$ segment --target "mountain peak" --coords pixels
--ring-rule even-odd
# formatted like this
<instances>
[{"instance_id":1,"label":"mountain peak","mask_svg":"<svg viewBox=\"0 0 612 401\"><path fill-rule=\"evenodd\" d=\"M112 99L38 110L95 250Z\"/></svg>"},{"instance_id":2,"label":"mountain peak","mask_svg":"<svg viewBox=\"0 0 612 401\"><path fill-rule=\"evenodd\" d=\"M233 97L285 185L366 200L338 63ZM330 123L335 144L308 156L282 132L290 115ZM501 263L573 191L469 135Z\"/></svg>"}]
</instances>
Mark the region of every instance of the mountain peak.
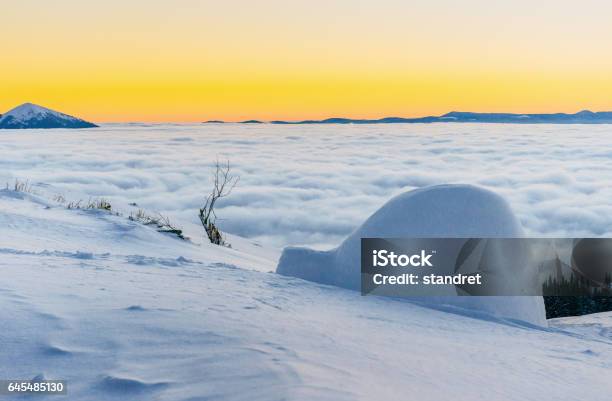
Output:
<instances>
[{"instance_id":1,"label":"mountain peak","mask_svg":"<svg viewBox=\"0 0 612 401\"><path fill-rule=\"evenodd\" d=\"M96 127L96 125L78 118L62 113L50 109L42 106L27 102L16 107L3 114L0 120L0 128L11 129L40 128L85 128Z\"/></svg>"},{"instance_id":2,"label":"mountain peak","mask_svg":"<svg viewBox=\"0 0 612 401\"><path fill-rule=\"evenodd\" d=\"M15 117L22 116L30 115L34 115L40 113L54 113L61 114L63 113L56 112L50 109L32 103L26 102L8 111L5 115L11 115Z\"/></svg>"}]
</instances>

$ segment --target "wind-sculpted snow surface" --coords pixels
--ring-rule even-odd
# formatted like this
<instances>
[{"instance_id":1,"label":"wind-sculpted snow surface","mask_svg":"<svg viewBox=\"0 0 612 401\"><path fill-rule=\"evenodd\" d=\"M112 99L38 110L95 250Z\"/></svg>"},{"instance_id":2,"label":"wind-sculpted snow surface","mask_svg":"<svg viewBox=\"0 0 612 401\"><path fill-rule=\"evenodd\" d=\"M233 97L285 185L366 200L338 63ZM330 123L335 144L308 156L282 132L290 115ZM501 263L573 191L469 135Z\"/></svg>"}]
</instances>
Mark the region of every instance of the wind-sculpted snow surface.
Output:
<instances>
[{"instance_id":1,"label":"wind-sculpted snow surface","mask_svg":"<svg viewBox=\"0 0 612 401\"><path fill-rule=\"evenodd\" d=\"M233 249L184 241L104 211L71 210L36 196L0 189L0 378L67 380L69 401L194 401L198 400L259 401L448 400L461 401L486 400L499 401L551 400L562 401L608 401L611 393L612 313L586 318L565 318L545 329L514 321L476 319L383 297L362 297L359 293L271 273L276 263L272 252L232 237Z\"/></svg>"},{"instance_id":2,"label":"wind-sculpted snow surface","mask_svg":"<svg viewBox=\"0 0 612 401\"><path fill-rule=\"evenodd\" d=\"M371 238L478 237L514 238L523 236L522 227L507 203L493 192L469 185L442 185L415 190L396 196L372 215L337 248L330 251L318 251L301 248L285 248L277 269L278 273L356 290L360 288L360 238ZM419 302L433 306L447 305L484 312L504 318L517 319L539 325L546 325L544 304L541 297L440 297L419 298ZM515 278L513 283L518 289L535 281L535 272L529 278L529 272L525 272L520 264L511 264Z\"/></svg>"}]
</instances>

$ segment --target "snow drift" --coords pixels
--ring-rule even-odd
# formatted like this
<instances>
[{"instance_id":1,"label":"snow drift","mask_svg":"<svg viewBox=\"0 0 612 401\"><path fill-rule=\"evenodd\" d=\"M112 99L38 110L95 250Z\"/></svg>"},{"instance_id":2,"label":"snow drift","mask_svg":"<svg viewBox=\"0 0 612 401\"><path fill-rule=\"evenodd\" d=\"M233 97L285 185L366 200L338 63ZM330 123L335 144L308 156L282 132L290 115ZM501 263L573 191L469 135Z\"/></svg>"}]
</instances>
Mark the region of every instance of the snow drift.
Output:
<instances>
[{"instance_id":1,"label":"snow drift","mask_svg":"<svg viewBox=\"0 0 612 401\"><path fill-rule=\"evenodd\" d=\"M439 185L407 192L392 199L370 217L337 248L329 251L317 251L309 249L289 247L284 250L277 268L278 273L317 282L358 290L360 286L360 239L367 237L399 238L404 237L500 237L523 237L523 231L520 223L505 200L493 192L470 185ZM542 297L456 297L439 296L418 299L431 306L454 307L491 314L500 317L519 320L538 325L546 325L545 311ZM514 264L508 267L517 269L517 276L525 277L525 270L520 266ZM518 280L516 285L523 285L525 281Z\"/></svg>"},{"instance_id":2,"label":"snow drift","mask_svg":"<svg viewBox=\"0 0 612 401\"><path fill-rule=\"evenodd\" d=\"M612 356L612 313L551 320L547 330L509 322L504 324L442 312L392 298L362 297L358 293L270 273L279 259L276 250L240 237L231 237L232 248L180 240L127 218L128 203L112 202L123 217L105 211L68 209L48 197L0 189L0 316L0 378L66 379L70 400L191 401L199 400L298 401L406 400L433 401L443 400L468 401L484 399L511 401L539 400L578 401L609 401L612 385L609 379ZM34 185L35 191L52 195L59 190L54 186ZM47 149L57 135L41 136ZM103 173L111 177L117 174L113 170ZM17 134L13 142L22 145ZM199 237L188 232L195 242ZM189 220L177 220L181 226Z\"/></svg>"}]
</instances>

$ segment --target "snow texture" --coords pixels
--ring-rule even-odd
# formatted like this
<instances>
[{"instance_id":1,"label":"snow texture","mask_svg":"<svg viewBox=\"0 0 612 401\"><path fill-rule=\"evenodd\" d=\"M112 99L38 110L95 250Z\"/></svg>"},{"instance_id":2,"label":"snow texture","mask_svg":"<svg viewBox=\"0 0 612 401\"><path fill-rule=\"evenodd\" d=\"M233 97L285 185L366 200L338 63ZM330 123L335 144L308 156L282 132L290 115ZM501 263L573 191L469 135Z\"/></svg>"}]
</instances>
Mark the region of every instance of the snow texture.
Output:
<instances>
[{"instance_id":1,"label":"snow texture","mask_svg":"<svg viewBox=\"0 0 612 401\"><path fill-rule=\"evenodd\" d=\"M461 237L472 238L489 237L514 238L523 236L523 230L509 206L502 198L490 191L467 185L441 185L411 191L397 196L389 201L369 218L338 247L330 251L319 251L302 248L285 248L276 269L279 274L298 277L317 282L358 290L360 286L360 242L361 238L388 238ZM434 306L445 305L486 312L499 317L522 320L537 325L546 325L545 312L542 297L442 297L422 297L421 303ZM522 270L517 258L509 267L512 271L507 272L517 290L526 285L536 282L537 272L533 270L531 278ZM438 267L431 273L451 275L451 271L441 271ZM424 244L424 249L430 249Z\"/></svg>"},{"instance_id":2,"label":"snow texture","mask_svg":"<svg viewBox=\"0 0 612 401\"><path fill-rule=\"evenodd\" d=\"M545 328L471 312L452 314L393 299L361 296L357 292L270 273L276 262L276 253L233 236L233 249L179 240L119 216L100 211L69 210L50 200L34 195L0 190L0 377L18 379L39 378L68 380L68 399L83 401L119 400L144 401L246 400L250 401L311 400L483 400L523 401L528 400L607 401L612 391L612 313L560 319Z\"/></svg>"}]
</instances>

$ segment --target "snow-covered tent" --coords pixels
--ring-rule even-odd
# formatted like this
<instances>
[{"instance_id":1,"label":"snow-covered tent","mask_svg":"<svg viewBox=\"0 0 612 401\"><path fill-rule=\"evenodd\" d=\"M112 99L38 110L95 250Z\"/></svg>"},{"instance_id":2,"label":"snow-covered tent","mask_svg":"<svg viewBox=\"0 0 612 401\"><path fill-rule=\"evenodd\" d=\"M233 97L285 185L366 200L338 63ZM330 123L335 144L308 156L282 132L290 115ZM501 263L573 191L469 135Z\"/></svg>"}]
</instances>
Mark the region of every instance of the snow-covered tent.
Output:
<instances>
[{"instance_id":1,"label":"snow-covered tent","mask_svg":"<svg viewBox=\"0 0 612 401\"><path fill-rule=\"evenodd\" d=\"M289 247L284 250L277 268L278 273L317 282L358 290L360 286L360 238L392 238L413 237L417 238L456 237L483 237L514 238L523 236L523 231L520 223L505 200L491 191L469 185L439 185L403 193L390 200L371 216L338 247L329 251L319 251L303 248ZM543 297L529 296L490 296L486 297L472 296L438 296L418 298L418 302L436 307L443 306L468 311L477 311L500 317L520 320L539 325L546 325ZM526 275L523 266L510 264L519 270L517 286L523 285L532 278ZM533 271L533 281L537 280Z\"/></svg>"}]
</instances>

